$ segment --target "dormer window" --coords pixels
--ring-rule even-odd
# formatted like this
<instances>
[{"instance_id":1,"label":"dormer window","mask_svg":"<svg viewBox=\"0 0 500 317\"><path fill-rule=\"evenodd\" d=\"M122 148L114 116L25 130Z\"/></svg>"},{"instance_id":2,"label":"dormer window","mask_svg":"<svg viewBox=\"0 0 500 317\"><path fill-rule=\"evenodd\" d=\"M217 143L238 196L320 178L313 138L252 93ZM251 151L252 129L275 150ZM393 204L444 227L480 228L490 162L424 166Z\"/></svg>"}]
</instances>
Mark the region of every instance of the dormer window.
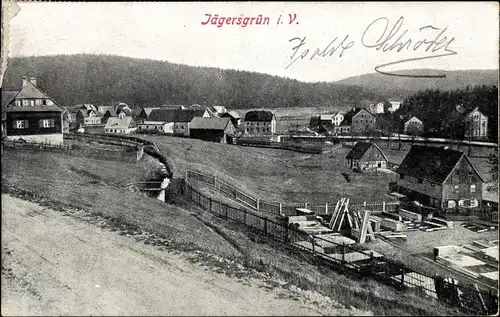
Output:
<instances>
[{"instance_id":1,"label":"dormer window","mask_svg":"<svg viewBox=\"0 0 500 317\"><path fill-rule=\"evenodd\" d=\"M25 106L29 106L29 100L28 99L24 99L23 98L22 103L23 108Z\"/></svg>"},{"instance_id":2,"label":"dormer window","mask_svg":"<svg viewBox=\"0 0 500 317\"><path fill-rule=\"evenodd\" d=\"M35 102L36 107L37 106L41 106L42 104L42 99L36 99Z\"/></svg>"}]
</instances>

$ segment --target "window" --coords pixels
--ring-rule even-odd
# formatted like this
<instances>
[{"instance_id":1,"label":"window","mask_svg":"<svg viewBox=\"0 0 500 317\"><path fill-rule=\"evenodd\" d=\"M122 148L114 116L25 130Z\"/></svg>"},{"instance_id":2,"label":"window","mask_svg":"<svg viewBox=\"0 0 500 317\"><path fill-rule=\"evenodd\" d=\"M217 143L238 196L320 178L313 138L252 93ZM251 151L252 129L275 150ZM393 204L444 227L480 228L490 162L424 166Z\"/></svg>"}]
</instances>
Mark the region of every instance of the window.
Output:
<instances>
[{"instance_id":1,"label":"window","mask_svg":"<svg viewBox=\"0 0 500 317\"><path fill-rule=\"evenodd\" d=\"M474 185L470 185L470 192L472 193L476 192L476 185L472 184Z\"/></svg>"},{"instance_id":2,"label":"window","mask_svg":"<svg viewBox=\"0 0 500 317\"><path fill-rule=\"evenodd\" d=\"M459 185L455 185L454 188L455 192L458 193L459 191Z\"/></svg>"},{"instance_id":3,"label":"window","mask_svg":"<svg viewBox=\"0 0 500 317\"><path fill-rule=\"evenodd\" d=\"M400 174L400 179L404 179L404 174Z\"/></svg>"},{"instance_id":4,"label":"window","mask_svg":"<svg viewBox=\"0 0 500 317\"><path fill-rule=\"evenodd\" d=\"M456 206L456 202L453 200L449 200L448 203L448 208L455 208Z\"/></svg>"},{"instance_id":5,"label":"window","mask_svg":"<svg viewBox=\"0 0 500 317\"><path fill-rule=\"evenodd\" d=\"M29 106L29 100L25 99L23 99L22 102L22 106Z\"/></svg>"},{"instance_id":6,"label":"window","mask_svg":"<svg viewBox=\"0 0 500 317\"><path fill-rule=\"evenodd\" d=\"M53 121L55 120L51 119L43 119L39 121L39 126L42 128L48 128L53 127ZM52 125L51 123L52 121Z\"/></svg>"},{"instance_id":7,"label":"window","mask_svg":"<svg viewBox=\"0 0 500 317\"><path fill-rule=\"evenodd\" d=\"M14 127L18 129L23 129L28 128L28 120L15 120L14 123Z\"/></svg>"},{"instance_id":8,"label":"window","mask_svg":"<svg viewBox=\"0 0 500 317\"><path fill-rule=\"evenodd\" d=\"M478 200L476 199L471 199L470 202L470 207L478 207L479 203L478 205Z\"/></svg>"},{"instance_id":9,"label":"window","mask_svg":"<svg viewBox=\"0 0 500 317\"><path fill-rule=\"evenodd\" d=\"M37 106L41 106L42 104L42 99L36 99L35 102L36 107Z\"/></svg>"}]
</instances>

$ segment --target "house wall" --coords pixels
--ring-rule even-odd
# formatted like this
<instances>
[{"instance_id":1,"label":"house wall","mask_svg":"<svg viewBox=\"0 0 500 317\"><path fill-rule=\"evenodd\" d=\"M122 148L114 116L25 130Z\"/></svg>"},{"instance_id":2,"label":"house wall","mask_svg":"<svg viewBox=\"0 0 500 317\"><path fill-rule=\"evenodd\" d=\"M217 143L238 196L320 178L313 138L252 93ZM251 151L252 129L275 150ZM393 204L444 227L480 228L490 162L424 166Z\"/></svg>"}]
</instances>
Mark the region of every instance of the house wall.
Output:
<instances>
[{"instance_id":1,"label":"house wall","mask_svg":"<svg viewBox=\"0 0 500 317\"><path fill-rule=\"evenodd\" d=\"M334 129L334 133L337 134L350 134L351 130L351 127L349 126L335 126Z\"/></svg>"},{"instance_id":2,"label":"house wall","mask_svg":"<svg viewBox=\"0 0 500 317\"><path fill-rule=\"evenodd\" d=\"M354 132L361 132L374 128L375 124L375 116L371 114L367 111L366 110L362 110L355 115L353 117L351 127L352 125L351 131Z\"/></svg>"},{"instance_id":3,"label":"house wall","mask_svg":"<svg viewBox=\"0 0 500 317\"><path fill-rule=\"evenodd\" d=\"M188 126L189 122L175 122L173 126L173 134L176 135L189 136L189 131Z\"/></svg>"},{"instance_id":4,"label":"house wall","mask_svg":"<svg viewBox=\"0 0 500 317\"><path fill-rule=\"evenodd\" d=\"M332 119L332 124L335 126L339 126L342 121L344 120L344 116L340 114L335 115Z\"/></svg>"},{"instance_id":5,"label":"house wall","mask_svg":"<svg viewBox=\"0 0 500 317\"><path fill-rule=\"evenodd\" d=\"M61 133L55 133L53 134L48 134L26 135L10 135L6 136L7 141L8 140L17 140L22 139L30 143L45 143L57 145L59 144L63 144L63 134Z\"/></svg>"},{"instance_id":6,"label":"house wall","mask_svg":"<svg viewBox=\"0 0 500 317\"><path fill-rule=\"evenodd\" d=\"M105 133L114 134L129 134L136 131L138 129L136 128L105 128Z\"/></svg>"},{"instance_id":7,"label":"house wall","mask_svg":"<svg viewBox=\"0 0 500 317\"><path fill-rule=\"evenodd\" d=\"M244 124L245 132L251 135L270 135L276 133L276 120L274 119L272 120L267 122L261 121L245 121Z\"/></svg>"},{"instance_id":8,"label":"house wall","mask_svg":"<svg viewBox=\"0 0 500 317\"><path fill-rule=\"evenodd\" d=\"M87 117L83 118L83 124L86 125L100 125L101 123L102 118L100 117Z\"/></svg>"},{"instance_id":9,"label":"house wall","mask_svg":"<svg viewBox=\"0 0 500 317\"><path fill-rule=\"evenodd\" d=\"M378 168L385 168L387 167L387 163L381 151L376 147L372 145L365 153L361 158L359 162L361 169L365 169L368 170Z\"/></svg>"},{"instance_id":10,"label":"house wall","mask_svg":"<svg viewBox=\"0 0 500 317\"><path fill-rule=\"evenodd\" d=\"M7 112L7 135L12 136L21 135L48 134L63 133L63 118L62 113L58 112ZM54 119L54 127L43 128L39 126L39 121L44 119ZM28 124L27 128L19 129L14 126L14 122L18 120L28 120Z\"/></svg>"},{"instance_id":11,"label":"house wall","mask_svg":"<svg viewBox=\"0 0 500 317\"><path fill-rule=\"evenodd\" d=\"M411 119L407 121L404 126L404 131L405 133L409 132L411 128L415 128L419 130L419 131L423 131L423 125L421 121L413 119Z\"/></svg>"},{"instance_id":12,"label":"house wall","mask_svg":"<svg viewBox=\"0 0 500 317\"><path fill-rule=\"evenodd\" d=\"M443 201L443 208L448 208L448 200L454 200L457 205L460 200L466 200L475 199L478 201L478 205L481 205L482 197L482 182L479 176L472 168L468 160L463 156L457 165L445 181L443 185L442 199ZM475 190L471 190L471 185L475 186Z\"/></svg>"},{"instance_id":13,"label":"house wall","mask_svg":"<svg viewBox=\"0 0 500 317\"><path fill-rule=\"evenodd\" d=\"M465 135L468 137L472 137L477 139L486 138L488 137L488 117L484 115L478 111L472 111L466 118L466 122Z\"/></svg>"},{"instance_id":14,"label":"house wall","mask_svg":"<svg viewBox=\"0 0 500 317\"><path fill-rule=\"evenodd\" d=\"M424 195L432 198L442 200L442 185L424 179L420 179L409 175L403 175L404 178L401 178L401 174L398 174L397 185L407 189ZM425 203L432 205L431 201L422 201Z\"/></svg>"}]
</instances>

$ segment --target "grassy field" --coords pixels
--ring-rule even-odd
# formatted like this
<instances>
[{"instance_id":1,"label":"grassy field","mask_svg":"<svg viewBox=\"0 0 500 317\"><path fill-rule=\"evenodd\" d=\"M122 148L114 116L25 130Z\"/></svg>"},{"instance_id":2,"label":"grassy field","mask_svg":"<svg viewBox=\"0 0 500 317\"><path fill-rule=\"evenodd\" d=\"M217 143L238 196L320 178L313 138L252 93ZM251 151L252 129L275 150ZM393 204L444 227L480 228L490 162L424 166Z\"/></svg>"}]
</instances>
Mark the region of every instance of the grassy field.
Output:
<instances>
[{"instance_id":1,"label":"grassy field","mask_svg":"<svg viewBox=\"0 0 500 317\"><path fill-rule=\"evenodd\" d=\"M234 265L245 264L247 267L237 272L226 262L221 263L221 270L227 274L251 274L255 268L269 276L280 279L286 287L297 286L309 294L316 292L329 297L347 307L352 306L356 308L369 310L376 315L458 315L457 311L431 300L424 300L410 292L401 292L370 280L359 280L350 278L301 260L288 250L262 238L243 227L214 217L207 213L189 206L177 206L165 204L157 200L118 187L117 185L130 181L131 165L72 157L48 152L24 152L7 150L3 155L2 192L9 193L62 210L66 208L78 208L123 224L131 225L166 238L172 243L168 244L178 250L202 250L201 257L205 254L213 254L235 261ZM88 170L85 175L74 171Z\"/></svg>"},{"instance_id":2,"label":"grassy field","mask_svg":"<svg viewBox=\"0 0 500 317\"><path fill-rule=\"evenodd\" d=\"M184 175L186 168L194 168L221 177L240 189L245 191L266 201L275 202L319 203L334 202L344 196L350 197L353 202L390 200L385 194L389 191L388 182L395 179L395 174L381 171L378 175L354 173L344 166L344 161L349 149L343 148L338 145L329 147L323 154L306 154L283 150L236 146L203 141L192 139L157 136L145 136L145 138L155 141L163 153L173 159L176 170L176 175ZM342 173L348 173L350 177L350 184L345 180Z\"/></svg>"}]
</instances>

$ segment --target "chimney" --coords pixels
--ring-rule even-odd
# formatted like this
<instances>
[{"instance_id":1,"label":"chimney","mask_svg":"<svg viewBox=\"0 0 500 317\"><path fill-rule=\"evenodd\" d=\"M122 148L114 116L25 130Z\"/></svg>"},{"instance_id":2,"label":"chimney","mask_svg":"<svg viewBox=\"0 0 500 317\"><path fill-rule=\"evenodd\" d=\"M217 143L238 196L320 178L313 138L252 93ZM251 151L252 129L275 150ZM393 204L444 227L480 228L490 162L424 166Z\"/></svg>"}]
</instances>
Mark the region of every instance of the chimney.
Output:
<instances>
[{"instance_id":1,"label":"chimney","mask_svg":"<svg viewBox=\"0 0 500 317\"><path fill-rule=\"evenodd\" d=\"M23 76L22 79L22 87L24 87L28 82L28 80L26 76Z\"/></svg>"},{"instance_id":2,"label":"chimney","mask_svg":"<svg viewBox=\"0 0 500 317\"><path fill-rule=\"evenodd\" d=\"M30 81L32 85L36 87L37 86L37 82L36 77L30 77Z\"/></svg>"}]
</instances>

